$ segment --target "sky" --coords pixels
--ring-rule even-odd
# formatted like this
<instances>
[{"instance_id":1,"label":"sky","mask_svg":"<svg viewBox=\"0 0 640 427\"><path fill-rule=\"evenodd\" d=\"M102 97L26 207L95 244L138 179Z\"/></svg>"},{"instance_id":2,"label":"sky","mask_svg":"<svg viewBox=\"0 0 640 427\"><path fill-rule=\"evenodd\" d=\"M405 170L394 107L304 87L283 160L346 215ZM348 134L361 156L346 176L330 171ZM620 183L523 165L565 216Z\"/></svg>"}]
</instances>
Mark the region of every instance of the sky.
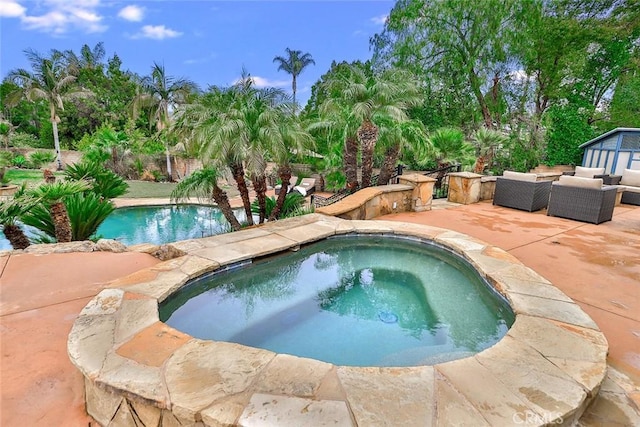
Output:
<instances>
[{"instance_id":1,"label":"sky","mask_svg":"<svg viewBox=\"0 0 640 427\"><path fill-rule=\"evenodd\" d=\"M298 78L298 100L303 106L310 95L311 87L330 67L332 61L366 60L371 58L369 38L383 29L384 22L394 4L393 0L312 1L300 0L278 1L273 0L235 1L200 0L157 0L135 1L101 0L0 0L0 76L3 80L10 70L30 67L23 51L30 48L47 55L52 49L65 50L71 49L78 54L85 43L92 48L101 41L106 51L105 61L116 53L122 61L122 68L144 76L149 74L154 62L164 65L168 76L193 79L204 91L209 85L228 86L238 79L244 66L258 86L276 86L291 92L291 76L278 69L272 58L278 55L285 56L285 48L310 53L316 63L306 68Z\"/></svg>"}]
</instances>

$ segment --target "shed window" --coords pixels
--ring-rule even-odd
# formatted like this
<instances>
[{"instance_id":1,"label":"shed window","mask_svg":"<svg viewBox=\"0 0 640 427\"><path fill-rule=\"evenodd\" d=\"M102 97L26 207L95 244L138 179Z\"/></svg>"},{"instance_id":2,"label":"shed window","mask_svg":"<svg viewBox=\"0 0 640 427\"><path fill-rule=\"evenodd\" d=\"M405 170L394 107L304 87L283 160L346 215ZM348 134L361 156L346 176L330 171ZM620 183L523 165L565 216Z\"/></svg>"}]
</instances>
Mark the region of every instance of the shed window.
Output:
<instances>
[{"instance_id":1,"label":"shed window","mask_svg":"<svg viewBox=\"0 0 640 427\"><path fill-rule=\"evenodd\" d=\"M608 138L602 141L602 145L601 148L612 149L616 149L618 137L617 135Z\"/></svg>"},{"instance_id":2,"label":"shed window","mask_svg":"<svg viewBox=\"0 0 640 427\"><path fill-rule=\"evenodd\" d=\"M640 134L623 134L622 136L621 149L625 149L636 150L640 149Z\"/></svg>"}]
</instances>

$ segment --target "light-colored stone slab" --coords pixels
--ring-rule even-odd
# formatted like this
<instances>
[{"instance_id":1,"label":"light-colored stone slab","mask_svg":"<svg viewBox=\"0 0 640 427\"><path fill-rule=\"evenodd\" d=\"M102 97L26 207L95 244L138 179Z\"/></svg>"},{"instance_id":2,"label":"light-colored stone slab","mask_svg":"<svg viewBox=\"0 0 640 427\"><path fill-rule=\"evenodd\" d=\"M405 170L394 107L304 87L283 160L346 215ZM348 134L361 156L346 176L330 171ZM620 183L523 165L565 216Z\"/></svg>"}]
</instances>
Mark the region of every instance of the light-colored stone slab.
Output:
<instances>
[{"instance_id":1,"label":"light-colored stone slab","mask_svg":"<svg viewBox=\"0 0 640 427\"><path fill-rule=\"evenodd\" d=\"M114 343L114 336L116 325L116 320L114 316L110 315L103 316L79 316L76 320L72 327L68 340L67 350L71 361L86 377L93 378L97 376L102 367L105 360Z\"/></svg>"},{"instance_id":2,"label":"light-colored stone slab","mask_svg":"<svg viewBox=\"0 0 640 427\"><path fill-rule=\"evenodd\" d=\"M267 236L259 238L240 241L233 245L234 249L247 255L247 258L252 258L275 253L289 249L298 245L298 242L284 237L277 234L271 234Z\"/></svg>"},{"instance_id":3,"label":"light-colored stone slab","mask_svg":"<svg viewBox=\"0 0 640 427\"><path fill-rule=\"evenodd\" d=\"M592 362L553 357L548 357L548 360L562 370L580 384L586 391L588 399L592 397L597 393L606 373L607 365L603 362Z\"/></svg>"},{"instance_id":4,"label":"light-colored stone slab","mask_svg":"<svg viewBox=\"0 0 640 427\"><path fill-rule=\"evenodd\" d=\"M437 365L435 369L446 378L446 381L462 394L479 413L487 420L490 425L501 426L513 426L513 416L518 413L535 412L532 407L506 387L495 375L485 368L474 358L468 358Z\"/></svg>"},{"instance_id":5,"label":"light-colored stone slab","mask_svg":"<svg viewBox=\"0 0 640 427\"><path fill-rule=\"evenodd\" d=\"M256 383L255 390L257 392L271 394L281 394L302 397L311 397L315 394L324 378L334 365L311 359L297 357L285 354L279 354L274 358L264 370Z\"/></svg>"},{"instance_id":6,"label":"light-colored stone slab","mask_svg":"<svg viewBox=\"0 0 640 427\"><path fill-rule=\"evenodd\" d=\"M223 266L253 258L252 254L245 251L235 249L235 245L220 245L222 246L208 247L195 251L193 254L210 260L215 262L222 266Z\"/></svg>"},{"instance_id":7,"label":"light-colored stone slab","mask_svg":"<svg viewBox=\"0 0 640 427\"><path fill-rule=\"evenodd\" d=\"M120 389L127 390L131 393L153 402L156 402L159 407L169 407L168 393L163 381L162 374L160 368L144 365L123 357L114 352L110 352L107 357L100 373L96 379L96 382Z\"/></svg>"},{"instance_id":8,"label":"light-colored stone slab","mask_svg":"<svg viewBox=\"0 0 640 427\"><path fill-rule=\"evenodd\" d=\"M606 356L608 347L595 344L592 340L581 335L560 327L553 322L544 318L518 315L516 321L507 334L515 339L523 342L539 351L545 357L599 363L606 363Z\"/></svg>"},{"instance_id":9,"label":"light-colored stone slab","mask_svg":"<svg viewBox=\"0 0 640 427\"><path fill-rule=\"evenodd\" d=\"M192 253L197 250L202 249L205 247L204 243L201 241L205 239L194 239L190 240L186 240L172 243L173 247L186 253ZM158 249L155 249L150 252L153 252Z\"/></svg>"},{"instance_id":10,"label":"light-colored stone slab","mask_svg":"<svg viewBox=\"0 0 640 427\"><path fill-rule=\"evenodd\" d=\"M242 241L263 237L270 235L270 231L261 227L255 227L241 230L236 232L222 234L197 240L197 241L206 247L214 247L222 245L227 245Z\"/></svg>"},{"instance_id":11,"label":"light-colored stone slab","mask_svg":"<svg viewBox=\"0 0 640 427\"><path fill-rule=\"evenodd\" d=\"M119 407L118 410L113 419L109 422L108 427L125 427L136 426L136 421L134 417L126 400L125 399Z\"/></svg>"},{"instance_id":12,"label":"light-colored stone slab","mask_svg":"<svg viewBox=\"0 0 640 427\"><path fill-rule=\"evenodd\" d=\"M390 425L423 427L431 425L434 415L433 395L434 391L434 368L429 366L407 368L372 368L338 367L338 375L347 396L348 402L358 426L379 426Z\"/></svg>"},{"instance_id":13,"label":"light-colored stone slab","mask_svg":"<svg viewBox=\"0 0 640 427\"><path fill-rule=\"evenodd\" d=\"M289 427L311 426L318 427L326 426L347 427L353 426L346 403L339 401L319 401L308 399L256 393L252 396L251 400L239 420L239 425L243 427L264 427L268 426Z\"/></svg>"},{"instance_id":14,"label":"light-colored stone slab","mask_svg":"<svg viewBox=\"0 0 640 427\"><path fill-rule=\"evenodd\" d=\"M359 220L355 220L350 222L354 228L354 232L359 233L367 234L374 233L393 233L393 228L389 225L385 224L387 221L375 221Z\"/></svg>"},{"instance_id":15,"label":"light-colored stone slab","mask_svg":"<svg viewBox=\"0 0 640 427\"><path fill-rule=\"evenodd\" d=\"M480 243L466 236L464 237L449 238L439 235L434 239L438 242L452 249L457 253L465 253L471 251L482 251L487 245L484 243Z\"/></svg>"},{"instance_id":16,"label":"light-colored stone slab","mask_svg":"<svg viewBox=\"0 0 640 427\"><path fill-rule=\"evenodd\" d=\"M210 406L201 411L201 416L204 423L208 426L212 426L216 427L221 426L237 426L237 421L248 404L252 393L248 392L242 392L234 395L219 399Z\"/></svg>"},{"instance_id":17,"label":"light-colored stone slab","mask_svg":"<svg viewBox=\"0 0 640 427\"><path fill-rule=\"evenodd\" d=\"M120 308L124 295L124 291L117 289L104 289L85 306L79 316L105 315L114 314Z\"/></svg>"},{"instance_id":18,"label":"light-colored stone slab","mask_svg":"<svg viewBox=\"0 0 640 427\"><path fill-rule=\"evenodd\" d=\"M531 316L535 316L555 320L569 324L592 329L597 330L598 328L595 322L576 304L572 302L561 301L554 299L549 299L532 295L528 295L515 293L511 293L508 297L512 308L515 313Z\"/></svg>"},{"instance_id":19,"label":"light-colored stone slab","mask_svg":"<svg viewBox=\"0 0 640 427\"><path fill-rule=\"evenodd\" d=\"M445 232L446 230L436 227L410 223L395 222L389 221L389 223L393 223L392 227L395 234L413 236L431 240L435 239L439 235Z\"/></svg>"},{"instance_id":20,"label":"light-colored stone slab","mask_svg":"<svg viewBox=\"0 0 640 427\"><path fill-rule=\"evenodd\" d=\"M491 372L515 394L527 402L545 419L550 421L566 419L574 413L576 408L580 408L587 397L585 390L567 374L529 346L506 335L499 345L477 355L476 359Z\"/></svg>"},{"instance_id":21,"label":"light-colored stone slab","mask_svg":"<svg viewBox=\"0 0 640 427\"><path fill-rule=\"evenodd\" d=\"M542 282L529 280L517 277L501 274L502 270L500 271L491 273L487 280L494 286L494 288L503 295L510 293L514 293L537 296L547 299L552 299L569 303L573 303L573 300L557 288L546 281Z\"/></svg>"},{"instance_id":22,"label":"light-colored stone slab","mask_svg":"<svg viewBox=\"0 0 640 427\"><path fill-rule=\"evenodd\" d=\"M490 427L490 425L476 409L470 403L466 398L451 386L440 374L436 374L436 378L434 388L435 390L434 395L436 411L435 418L433 425L443 427L458 426L481 427Z\"/></svg>"},{"instance_id":23,"label":"light-colored stone slab","mask_svg":"<svg viewBox=\"0 0 640 427\"><path fill-rule=\"evenodd\" d=\"M162 409L146 404L134 401L129 401L129 405L133 410L135 416L140 422L144 427L151 426L158 426L161 418L162 413Z\"/></svg>"},{"instance_id":24,"label":"light-colored stone slab","mask_svg":"<svg viewBox=\"0 0 640 427\"><path fill-rule=\"evenodd\" d=\"M104 251L118 253L127 252L127 247L119 241L112 239L99 239L95 246L95 251Z\"/></svg>"},{"instance_id":25,"label":"light-colored stone slab","mask_svg":"<svg viewBox=\"0 0 640 427\"><path fill-rule=\"evenodd\" d=\"M184 256L184 261L180 267L180 270L190 278L193 278L215 270L221 266L219 264L213 261L200 257L192 255Z\"/></svg>"},{"instance_id":26,"label":"light-colored stone slab","mask_svg":"<svg viewBox=\"0 0 640 427\"><path fill-rule=\"evenodd\" d=\"M217 400L224 397L245 391L265 366L275 357L274 353L268 351L225 342L216 342L193 340L176 351L165 365L165 379L170 395L174 413L179 417L195 421L197 413Z\"/></svg>"},{"instance_id":27,"label":"light-colored stone slab","mask_svg":"<svg viewBox=\"0 0 640 427\"><path fill-rule=\"evenodd\" d=\"M173 270L171 271L163 271L159 272L156 278L150 282L133 284L126 287L127 292L137 293L154 298L161 302L182 286L189 280L189 276L179 270Z\"/></svg>"},{"instance_id":28,"label":"light-colored stone slab","mask_svg":"<svg viewBox=\"0 0 640 427\"><path fill-rule=\"evenodd\" d=\"M114 335L114 340L116 344L126 340L141 330L159 321L157 300L148 297L137 299L127 299L125 294L125 299L122 303L121 307L117 314L116 323L116 327Z\"/></svg>"},{"instance_id":29,"label":"light-colored stone slab","mask_svg":"<svg viewBox=\"0 0 640 427\"><path fill-rule=\"evenodd\" d=\"M319 223L306 224L294 228L282 229L275 233L289 240L295 241L299 244L302 244L314 241L335 235L335 227L324 224L317 222Z\"/></svg>"},{"instance_id":30,"label":"light-colored stone slab","mask_svg":"<svg viewBox=\"0 0 640 427\"><path fill-rule=\"evenodd\" d=\"M351 233L355 231L355 227L352 225L350 221L344 221L344 222L337 225L336 230L336 234L346 234Z\"/></svg>"},{"instance_id":31,"label":"light-colored stone slab","mask_svg":"<svg viewBox=\"0 0 640 427\"><path fill-rule=\"evenodd\" d=\"M85 378L85 400L87 413L95 419L100 425L104 426L108 424L115 414L121 404L124 400L122 396L114 392L100 388L90 381Z\"/></svg>"},{"instance_id":32,"label":"light-colored stone slab","mask_svg":"<svg viewBox=\"0 0 640 427\"><path fill-rule=\"evenodd\" d=\"M615 427L640 426L640 411L638 411L633 403L631 403L626 395L601 391L586 412L580 419L578 427L595 427L608 426Z\"/></svg>"}]
</instances>

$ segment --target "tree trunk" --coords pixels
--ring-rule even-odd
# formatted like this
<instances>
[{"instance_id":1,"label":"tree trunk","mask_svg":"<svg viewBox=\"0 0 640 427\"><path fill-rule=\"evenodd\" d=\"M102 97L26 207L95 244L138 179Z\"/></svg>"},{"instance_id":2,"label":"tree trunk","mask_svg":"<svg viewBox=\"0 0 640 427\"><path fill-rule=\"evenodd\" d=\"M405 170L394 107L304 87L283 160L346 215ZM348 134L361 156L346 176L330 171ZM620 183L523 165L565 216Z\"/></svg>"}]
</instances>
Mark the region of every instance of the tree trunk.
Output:
<instances>
[{"instance_id":1,"label":"tree trunk","mask_svg":"<svg viewBox=\"0 0 640 427\"><path fill-rule=\"evenodd\" d=\"M386 150L385 156L378 180L377 185L386 185L390 180L396 165L400 149L400 144L395 144Z\"/></svg>"},{"instance_id":2,"label":"tree trunk","mask_svg":"<svg viewBox=\"0 0 640 427\"><path fill-rule=\"evenodd\" d=\"M473 68L469 72L469 74L472 92L473 92L481 108L481 110L485 124L488 129L494 129L493 121L488 106L484 97L481 90L480 80L475 72Z\"/></svg>"},{"instance_id":3,"label":"tree trunk","mask_svg":"<svg viewBox=\"0 0 640 427\"><path fill-rule=\"evenodd\" d=\"M295 117L296 113L296 109L297 107L296 102L297 82L296 76L297 75L293 74L292 81L293 105L293 114Z\"/></svg>"},{"instance_id":4,"label":"tree trunk","mask_svg":"<svg viewBox=\"0 0 640 427\"><path fill-rule=\"evenodd\" d=\"M168 148L167 146L165 153L166 157L167 173L167 178L169 182L172 182L173 180L172 173L172 169L170 157L170 153Z\"/></svg>"},{"instance_id":5,"label":"tree trunk","mask_svg":"<svg viewBox=\"0 0 640 427\"><path fill-rule=\"evenodd\" d=\"M275 220L279 218L287 193L287 185L284 184L290 182L291 176L291 168L287 165L280 165L278 173L279 173L279 177L283 185L281 190L277 197L276 204L269 217L269 221Z\"/></svg>"},{"instance_id":6,"label":"tree trunk","mask_svg":"<svg viewBox=\"0 0 640 427\"><path fill-rule=\"evenodd\" d=\"M212 197L220 209L222 213L229 223L233 231L237 231L241 229L241 225L235 216L231 207L226 193L217 185L215 185L212 191Z\"/></svg>"},{"instance_id":7,"label":"tree trunk","mask_svg":"<svg viewBox=\"0 0 640 427\"><path fill-rule=\"evenodd\" d=\"M54 144L56 155L57 170L62 170L61 152L60 147L58 131L57 122L54 114L51 120L53 130L54 140Z\"/></svg>"},{"instance_id":8,"label":"tree trunk","mask_svg":"<svg viewBox=\"0 0 640 427\"><path fill-rule=\"evenodd\" d=\"M59 243L70 242L72 241L72 233L70 221L64 202L60 201L51 204L50 210L52 219L54 226L56 239Z\"/></svg>"},{"instance_id":9,"label":"tree trunk","mask_svg":"<svg viewBox=\"0 0 640 427\"><path fill-rule=\"evenodd\" d=\"M249 190L246 183L245 176L245 172L242 163L235 163L230 166L232 174L235 181L242 200L246 216L247 216L247 225L254 225L251 210L251 203L249 195Z\"/></svg>"},{"instance_id":10,"label":"tree trunk","mask_svg":"<svg viewBox=\"0 0 640 427\"><path fill-rule=\"evenodd\" d=\"M4 224L3 229L4 234L11 244L14 249L24 249L30 246L30 242L20 227L14 224Z\"/></svg>"},{"instance_id":11,"label":"tree trunk","mask_svg":"<svg viewBox=\"0 0 640 427\"><path fill-rule=\"evenodd\" d=\"M369 120L365 120L358 130L358 137L362 145L362 176L361 187L365 188L370 186L373 169L373 155L378 136L378 128Z\"/></svg>"},{"instance_id":12,"label":"tree trunk","mask_svg":"<svg viewBox=\"0 0 640 427\"><path fill-rule=\"evenodd\" d=\"M351 192L355 192L358 188L357 165L358 143L357 139L354 137L347 137L345 143L343 160L345 173L347 181L347 187Z\"/></svg>"},{"instance_id":13,"label":"tree trunk","mask_svg":"<svg viewBox=\"0 0 640 427\"><path fill-rule=\"evenodd\" d=\"M253 187L258 201L259 211L259 223L261 224L265 222L266 216L266 194L267 188L265 175L260 175L258 176L253 176L252 181Z\"/></svg>"}]
</instances>

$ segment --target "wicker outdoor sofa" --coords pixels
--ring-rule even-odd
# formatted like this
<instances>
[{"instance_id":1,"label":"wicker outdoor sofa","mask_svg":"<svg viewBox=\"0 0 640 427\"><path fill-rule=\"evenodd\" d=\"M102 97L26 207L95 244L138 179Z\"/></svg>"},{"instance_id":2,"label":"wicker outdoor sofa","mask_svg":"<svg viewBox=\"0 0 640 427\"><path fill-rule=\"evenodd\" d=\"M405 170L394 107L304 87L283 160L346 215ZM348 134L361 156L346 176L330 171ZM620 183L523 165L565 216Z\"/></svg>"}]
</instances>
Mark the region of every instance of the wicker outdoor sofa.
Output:
<instances>
[{"instance_id":1,"label":"wicker outdoor sofa","mask_svg":"<svg viewBox=\"0 0 640 427\"><path fill-rule=\"evenodd\" d=\"M617 191L617 186L603 186L603 181L600 177L596 179L568 176L561 176L559 180L552 185L547 211L547 215L559 217L597 224L608 221L612 219Z\"/></svg>"},{"instance_id":2,"label":"wicker outdoor sofa","mask_svg":"<svg viewBox=\"0 0 640 427\"><path fill-rule=\"evenodd\" d=\"M625 169L623 173L619 182L624 188L622 195L621 202L626 204L630 204L640 206L640 170Z\"/></svg>"},{"instance_id":3,"label":"wicker outdoor sofa","mask_svg":"<svg viewBox=\"0 0 640 427\"><path fill-rule=\"evenodd\" d=\"M521 173L509 171L505 171L502 176L496 178L496 182L493 203L495 205L533 212L545 208L548 203L551 186L551 181L537 181L537 175L533 173Z\"/></svg>"}]
</instances>

